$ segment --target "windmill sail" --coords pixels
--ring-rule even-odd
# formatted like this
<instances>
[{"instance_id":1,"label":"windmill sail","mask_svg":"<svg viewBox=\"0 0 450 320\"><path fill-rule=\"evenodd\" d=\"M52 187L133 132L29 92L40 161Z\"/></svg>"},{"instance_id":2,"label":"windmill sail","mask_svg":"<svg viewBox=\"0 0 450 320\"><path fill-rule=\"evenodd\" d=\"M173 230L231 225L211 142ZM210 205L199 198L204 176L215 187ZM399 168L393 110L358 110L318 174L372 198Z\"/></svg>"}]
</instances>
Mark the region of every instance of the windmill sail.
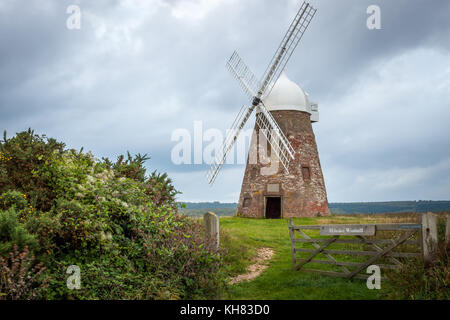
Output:
<instances>
[{"instance_id":1,"label":"windmill sail","mask_svg":"<svg viewBox=\"0 0 450 320\"><path fill-rule=\"evenodd\" d=\"M227 155L234 145L240 133L253 111L254 107L252 105L251 107L243 106L234 121L229 131L227 136L224 141L223 146L217 153L213 161L207 174L207 178L210 184L212 184L216 178L219 171L223 164L225 163Z\"/></svg>"},{"instance_id":2,"label":"windmill sail","mask_svg":"<svg viewBox=\"0 0 450 320\"><path fill-rule=\"evenodd\" d=\"M261 103L258 107L258 112L256 116L256 123L262 132L272 148L272 152L276 154L286 171L289 172L288 168L290 160L294 158L295 152L293 148L288 140L282 131L279 127L276 121L266 107Z\"/></svg>"},{"instance_id":3,"label":"windmill sail","mask_svg":"<svg viewBox=\"0 0 450 320\"><path fill-rule=\"evenodd\" d=\"M243 107L238 114L224 142L222 149L217 153L213 163L208 171L207 176L210 184L212 184L216 178L219 171L226 159L227 155L232 148L245 124L256 107L258 111L256 119L256 123L263 133L285 169L287 172L290 160L295 158L295 153L289 141L284 134L271 114L266 108L261 100L263 96L267 97L284 69L292 54L306 30L315 14L316 10L309 3L304 2L294 19L289 28L263 76L261 81L258 80L235 51L227 63L229 69L238 80L246 94L252 99L252 105L249 107Z\"/></svg>"},{"instance_id":4,"label":"windmill sail","mask_svg":"<svg viewBox=\"0 0 450 320\"><path fill-rule=\"evenodd\" d=\"M309 3L304 2L290 26L279 47L273 57L261 80L262 86L260 91L262 95L268 96L285 67L291 56L309 25L317 10L312 7Z\"/></svg>"},{"instance_id":5,"label":"windmill sail","mask_svg":"<svg viewBox=\"0 0 450 320\"><path fill-rule=\"evenodd\" d=\"M257 93L260 90L261 86L260 82L243 61L240 57L236 51L235 51L228 61L227 66L230 71L240 83L241 86L244 91L249 97L249 98L253 98Z\"/></svg>"}]
</instances>

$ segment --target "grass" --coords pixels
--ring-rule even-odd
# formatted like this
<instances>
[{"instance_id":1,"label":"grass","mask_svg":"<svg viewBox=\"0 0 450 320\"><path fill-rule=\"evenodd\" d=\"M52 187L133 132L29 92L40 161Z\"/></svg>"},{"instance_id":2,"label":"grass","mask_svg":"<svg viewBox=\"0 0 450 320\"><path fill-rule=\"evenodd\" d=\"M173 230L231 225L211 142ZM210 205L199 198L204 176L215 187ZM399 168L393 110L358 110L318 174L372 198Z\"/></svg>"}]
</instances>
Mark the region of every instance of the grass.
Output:
<instances>
[{"instance_id":1,"label":"grass","mask_svg":"<svg viewBox=\"0 0 450 320\"><path fill-rule=\"evenodd\" d=\"M220 221L221 244L228 252L225 256L225 260L230 267L230 275L244 273L247 266L251 264L257 249L262 246L272 248L276 253L270 262L269 267L256 279L229 286L224 298L231 299L284 299L288 300L305 299L382 299L386 297L386 290L383 290L383 281L380 290L369 290L364 280L350 280L311 273L294 271L292 267L291 248L288 226L288 221L284 219L278 220L253 219L234 217L222 217ZM417 215L352 215L350 216L337 216L313 218L295 218L295 225L342 223L384 223L417 222ZM326 268L330 266L322 266L318 267Z\"/></svg>"}]
</instances>

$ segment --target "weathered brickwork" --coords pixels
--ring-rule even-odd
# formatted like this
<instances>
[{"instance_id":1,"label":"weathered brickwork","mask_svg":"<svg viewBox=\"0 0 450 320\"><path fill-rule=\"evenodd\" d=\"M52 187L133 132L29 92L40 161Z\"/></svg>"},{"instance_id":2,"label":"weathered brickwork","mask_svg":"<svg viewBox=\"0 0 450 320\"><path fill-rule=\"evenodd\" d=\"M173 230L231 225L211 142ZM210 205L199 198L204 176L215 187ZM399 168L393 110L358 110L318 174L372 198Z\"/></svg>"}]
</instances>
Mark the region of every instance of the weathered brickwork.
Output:
<instances>
[{"instance_id":1,"label":"weathered brickwork","mask_svg":"<svg viewBox=\"0 0 450 320\"><path fill-rule=\"evenodd\" d=\"M271 112L296 152L295 159L290 162L288 174L279 161L268 151L269 157L264 157L265 152L258 147L259 128L255 126L256 134L252 138L238 206L238 212L246 217L265 218L265 197L270 196L282 197L282 218L306 216L329 215L329 210L325 186L314 134L312 128L309 114L301 111L282 110ZM268 168L275 167L278 162L278 170L273 170L272 174L267 174ZM250 163L251 156L258 160L256 164ZM265 141L259 142L266 145Z\"/></svg>"}]
</instances>

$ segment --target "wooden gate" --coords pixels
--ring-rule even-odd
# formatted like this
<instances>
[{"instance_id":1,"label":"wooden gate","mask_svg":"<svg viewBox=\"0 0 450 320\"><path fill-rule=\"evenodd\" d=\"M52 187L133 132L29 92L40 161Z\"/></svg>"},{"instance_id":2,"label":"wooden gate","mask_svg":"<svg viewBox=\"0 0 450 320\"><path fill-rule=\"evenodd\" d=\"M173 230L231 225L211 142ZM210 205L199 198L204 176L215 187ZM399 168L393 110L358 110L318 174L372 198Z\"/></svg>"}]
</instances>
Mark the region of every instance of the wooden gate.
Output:
<instances>
[{"instance_id":1,"label":"wooden gate","mask_svg":"<svg viewBox=\"0 0 450 320\"><path fill-rule=\"evenodd\" d=\"M388 224L358 224L316 225L294 225L293 219L289 219L289 227L292 251L293 269L298 270L321 273L327 275L349 278L367 279L368 275L359 273L365 271L367 267L374 264L386 269L393 269L401 266L404 258L422 257L422 225L410 223ZM315 264L320 265L322 269L304 269L305 264ZM311 236L306 234L304 230L310 230ZM341 271L330 270L330 268L337 269Z\"/></svg>"}]
</instances>

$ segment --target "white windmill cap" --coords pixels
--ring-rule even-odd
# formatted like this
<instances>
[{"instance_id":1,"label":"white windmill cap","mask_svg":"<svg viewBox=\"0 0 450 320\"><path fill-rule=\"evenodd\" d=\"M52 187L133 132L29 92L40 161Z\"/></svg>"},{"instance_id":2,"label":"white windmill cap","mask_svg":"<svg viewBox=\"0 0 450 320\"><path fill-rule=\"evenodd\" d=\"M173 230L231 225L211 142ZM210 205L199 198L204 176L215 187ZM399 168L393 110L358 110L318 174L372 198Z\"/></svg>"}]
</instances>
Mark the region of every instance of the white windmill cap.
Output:
<instances>
[{"instance_id":1,"label":"white windmill cap","mask_svg":"<svg viewBox=\"0 0 450 320\"><path fill-rule=\"evenodd\" d=\"M311 108L307 93L298 85L292 81L286 76L285 72L283 72L275 84L271 92L264 100L264 104L269 111L282 110L293 110L302 111L306 112L311 113Z\"/></svg>"}]
</instances>

